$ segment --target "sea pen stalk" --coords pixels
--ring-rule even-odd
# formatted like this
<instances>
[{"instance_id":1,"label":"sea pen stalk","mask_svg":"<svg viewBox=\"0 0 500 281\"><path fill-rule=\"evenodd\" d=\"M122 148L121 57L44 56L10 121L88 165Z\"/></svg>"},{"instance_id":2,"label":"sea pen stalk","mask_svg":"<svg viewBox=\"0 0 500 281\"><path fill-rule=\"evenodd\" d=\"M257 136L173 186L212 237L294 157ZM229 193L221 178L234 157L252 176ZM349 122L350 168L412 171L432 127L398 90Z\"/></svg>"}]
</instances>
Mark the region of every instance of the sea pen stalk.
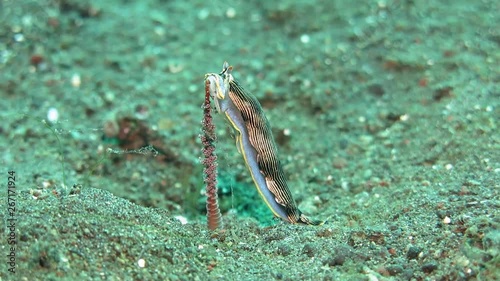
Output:
<instances>
[{"instance_id":1,"label":"sea pen stalk","mask_svg":"<svg viewBox=\"0 0 500 281\"><path fill-rule=\"evenodd\" d=\"M204 182L206 186L206 196L207 222L209 230L215 230L222 227L222 219L218 203L217 184L217 157L215 151L216 134L211 113L210 94L210 82L207 78L205 82L205 98L203 106L203 110L204 114L202 122L203 131L200 137L203 147L203 158L202 163L204 167Z\"/></svg>"}]
</instances>

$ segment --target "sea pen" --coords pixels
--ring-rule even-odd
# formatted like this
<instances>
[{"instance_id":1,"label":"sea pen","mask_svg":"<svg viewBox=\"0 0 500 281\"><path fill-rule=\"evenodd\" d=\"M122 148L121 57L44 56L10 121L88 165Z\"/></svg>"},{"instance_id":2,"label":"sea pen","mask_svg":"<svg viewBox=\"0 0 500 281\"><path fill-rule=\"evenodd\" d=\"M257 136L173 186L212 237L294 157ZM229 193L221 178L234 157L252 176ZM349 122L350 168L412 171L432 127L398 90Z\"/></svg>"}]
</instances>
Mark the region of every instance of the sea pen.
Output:
<instances>
[{"instance_id":1,"label":"sea pen","mask_svg":"<svg viewBox=\"0 0 500 281\"><path fill-rule=\"evenodd\" d=\"M203 153L203 158L202 163L204 167L204 182L206 186L206 196L207 222L209 230L215 230L223 227L222 222L221 215L218 203L217 184L217 157L215 151L216 134L211 113L210 94L210 80L205 80L205 98L203 106L203 116L202 125L203 131L200 137L203 147L202 149Z\"/></svg>"}]
</instances>

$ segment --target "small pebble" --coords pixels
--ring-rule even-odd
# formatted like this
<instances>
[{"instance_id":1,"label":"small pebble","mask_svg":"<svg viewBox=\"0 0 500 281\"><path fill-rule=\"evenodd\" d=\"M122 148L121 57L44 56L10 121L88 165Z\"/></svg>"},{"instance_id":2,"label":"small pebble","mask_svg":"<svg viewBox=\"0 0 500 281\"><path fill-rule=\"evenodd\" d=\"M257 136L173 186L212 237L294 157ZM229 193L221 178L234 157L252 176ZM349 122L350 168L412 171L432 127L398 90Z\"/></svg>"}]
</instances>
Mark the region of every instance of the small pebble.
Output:
<instances>
[{"instance_id":1,"label":"small pebble","mask_svg":"<svg viewBox=\"0 0 500 281\"><path fill-rule=\"evenodd\" d=\"M71 78L71 85L76 88L79 88L81 85L81 79L80 75L75 73Z\"/></svg>"},{"instance_id":2,"label":"small pebble","mask_svg":"<svg viewBox=\"0 0 500 281\"><path fill-rule=\"evenodd\" d=\"M450 224L451 222L451 221L450 217L446 216L445 218L444 216L443 223L446 224Z\"/></svg>"},{"instance_id":3,"label":"small pebble","mask_svg":"<svg viewBox=\"0 0 500 281\"><path fill-rule=\"evenodd\" d=\"M57 109L52 107L48 109L47 116L47 120L52 123L53 123L57 122L59 118L59 114Z\"/></svg>"},{"instance_id":4,"label":"small pebble","mask_svg":"<svg viewBox=\"0 0 500 281\"><path fill-rule=\"evenodd\" d=\"M310 42L310 38L309 35L305 34L303 34L302 36L301 34L300 41L304 44L306 44Z\"/></svg>"},{"instance_id":5,"label":"small pebble","mask_svg":"<svg viewBox=\"0 0 500 281\"><path fill-rule=\"evenodd\" d=\"M413 259L417 259L422 250L421 248L413 246L411 246L408 250L407 254L407 258L410 260Z\"/></svg>"},{"instance_id":6,"label":"small pebble","mask_svg":"<svg viewBox=\"0 0 500 281\"><path fill-rule=\"evenodd\" d=\"M430 262L425 264L421 267L421 268L423 272L428 273L430 273L437 269L438 265L432 262Z\"/></svg>"}]
</instances>

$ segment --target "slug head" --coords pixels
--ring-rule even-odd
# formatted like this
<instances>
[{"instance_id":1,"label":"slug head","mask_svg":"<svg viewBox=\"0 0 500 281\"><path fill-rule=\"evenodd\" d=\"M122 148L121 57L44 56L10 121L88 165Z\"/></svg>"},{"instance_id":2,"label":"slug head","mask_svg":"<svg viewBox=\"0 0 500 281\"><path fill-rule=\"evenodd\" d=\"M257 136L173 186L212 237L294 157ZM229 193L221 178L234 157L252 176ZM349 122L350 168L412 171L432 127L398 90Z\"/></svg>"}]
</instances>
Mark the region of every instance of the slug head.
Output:
<instances>
[{"instance_id":1,"label":"slug head","mask_svg":"<svg viewBox=\"0 0 500 281\"><path fill-rule=\"evenodd\" d=\"M223 104L221 107L221 103L226 99L228 99L230 83L233 79L232 73L232 67L226 62L224 62L222 72L218 74L214 73L209 73L205 75L205 80L209 85L209 89L210 95L214 101L217 112L221 113L225 111Z\"/></svg>"}]
</instances>

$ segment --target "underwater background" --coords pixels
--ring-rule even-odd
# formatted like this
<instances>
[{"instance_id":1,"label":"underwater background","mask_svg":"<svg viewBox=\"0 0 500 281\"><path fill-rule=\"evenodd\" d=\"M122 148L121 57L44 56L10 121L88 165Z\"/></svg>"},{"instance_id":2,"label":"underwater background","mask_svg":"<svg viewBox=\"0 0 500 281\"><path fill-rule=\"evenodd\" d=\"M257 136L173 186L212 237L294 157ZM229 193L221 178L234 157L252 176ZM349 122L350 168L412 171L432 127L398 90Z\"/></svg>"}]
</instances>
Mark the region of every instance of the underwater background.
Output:
<instances>
[{"instance_id":1,"label":"underwater background","mask_svg":"<svg viewBox=\"0 0 500 281\"><path fill-rule=\"evenodd\" d=\"M0 2L0 136L4 230L0 245L2 261L0 280L468 280L498 280L500 275L499 187L500 179L500 136L498 129L500 98L500 1L421 1L417 0L341 1L182 1L152 0L130 1L47 0L29 1L4 0ZM207 229L200 139L205 73L220 72L225 60L234 67L234 77L259 100L271 125L292 194L303 213L329 222L319 227L292 225L276 220L259 195L235 145L235 136L222 115L216 115L219 194L225 229L214 234Z\"/></svg>"}]
</instances>

